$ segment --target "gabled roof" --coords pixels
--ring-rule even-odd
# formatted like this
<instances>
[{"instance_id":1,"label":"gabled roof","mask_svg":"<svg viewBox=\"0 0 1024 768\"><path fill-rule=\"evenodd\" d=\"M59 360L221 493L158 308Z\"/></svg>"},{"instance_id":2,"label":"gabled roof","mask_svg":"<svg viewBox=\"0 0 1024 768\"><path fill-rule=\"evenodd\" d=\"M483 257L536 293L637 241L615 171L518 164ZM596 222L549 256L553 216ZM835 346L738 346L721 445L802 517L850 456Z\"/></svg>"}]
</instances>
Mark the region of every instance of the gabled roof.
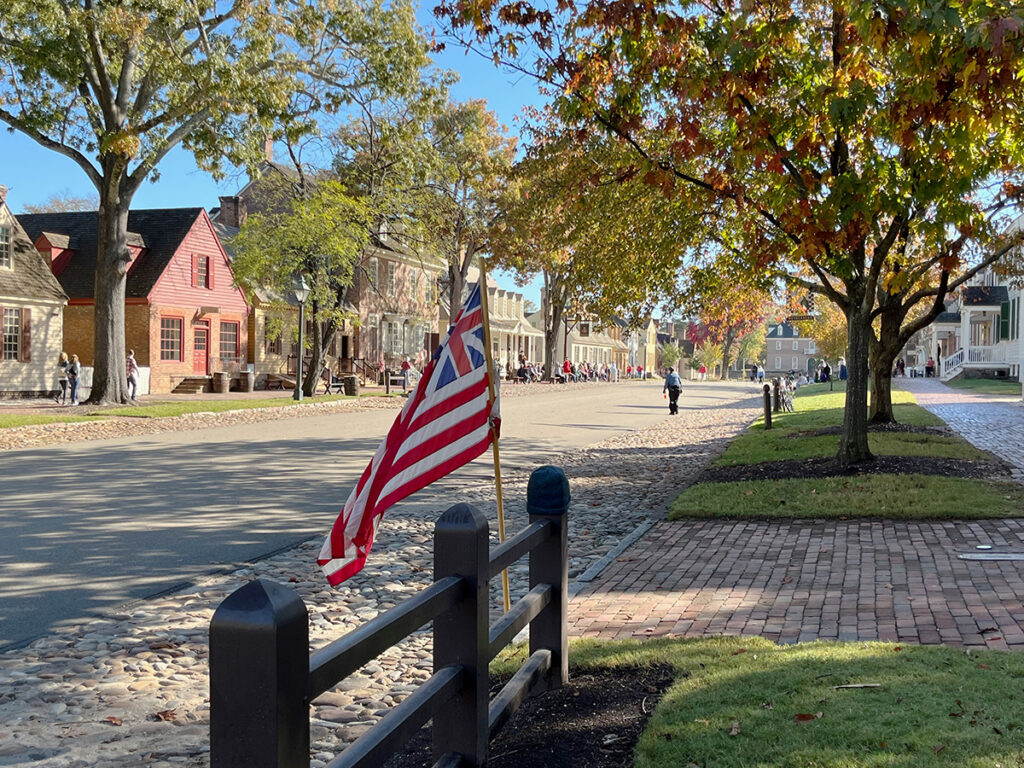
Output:
<instances>
[{"instance_id":1,"label":"gabled roof","mask_svg":"<svg viewBox=\"0 0 1024 768\"><path fill-rule=\"evenodd\" d=\"M961 321L961 316L959 312L950 312L943 312L938 315L933 322L940 324L959 324Z\"/></svg>"},{"instance_id":2,"label":"gabled roof","mask_svg":"<svg viewBox=\"0 0 1024 768\"><path fill-rule=\"evenodd\" d=\"M127 277L125 298L142 298L147 297L196 221L204 213L202 208L132 210L128 216L129 245L146 245ZM71 299L92 299L94 291L98 229L98 212L64 212L23 215L19 218L33 244L42 233L65 235L76 245L73 257L57 279Z\"/></svg>"},{"instance_id":3,"label":"gabled roof","mask_svg":"<svg viewBox=\"0 0 1024 768\"><path fill-rule=\"evenodd\" d=\"M967 306L989 306L998 307L1000 304L1009 300L1008 291L1007 286L969 286L963 288L961 298L962 305Z\"/></svg>"},{"instance_id":4,"label":"gabled roof","mask_svg":"<svg viewBox=\"0 0 1024 768\"><path fill-rule=\"evenodd\" d=\"M35 248L32 241L25 232L18 219L13 216L5 204L0 203L0 224L9 225L12 229L11 245L12 269L0 268L0 295L24 299L28 301L41 300L66 302L67 296L50 270L48 264Z\"/></svg>"},{"instance_id":5,"label":"gabled roof","mask_svg":"<svg viewBox=\"0 0 1024 768\"><path fill-rule=\"evenodd\" d=\"M783 322L772 327L768 332L766 338L774 339L793 338L800 338L800 334L797 328L788 322Z\"/></svg>"}]
</instances>

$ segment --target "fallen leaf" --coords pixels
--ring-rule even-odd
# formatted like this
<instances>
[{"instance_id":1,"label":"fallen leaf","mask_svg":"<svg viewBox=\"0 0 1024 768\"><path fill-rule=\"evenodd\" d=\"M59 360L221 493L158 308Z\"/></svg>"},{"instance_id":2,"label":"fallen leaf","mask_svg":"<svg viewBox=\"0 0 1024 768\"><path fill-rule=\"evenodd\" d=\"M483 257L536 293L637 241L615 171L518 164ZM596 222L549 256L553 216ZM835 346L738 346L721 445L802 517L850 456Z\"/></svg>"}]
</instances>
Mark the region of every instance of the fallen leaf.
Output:
<instances>
[{"instance_id":1,"label":"fallen leaf","mask_svg":"<svg viewBox=\"0 0 1024 768\"><path fill-rule=\"evenodd\" d=\"M730 730L729 731L729 735L734 737L740 734L741 730L740 726L739 721L732 721Z\"/></svg>"},{"instance_id":2,"label":"fallen leaf","mask_svg":"<svg viewBox=\"0 0 1024 768\"><path fill-rule=\"evenodd\" d=\"M977 668L985 670L989 670L992 668L988 665L979 663L978 665L977 663Z\"/></svg>"},{"instance_id":3,"label":"fallen leaf","mask_svg":"<svg viewBox=\"0 0 1024 768\"><path fill-rule=\"evenodd\" d=\"M798 723L810 722L817 719L815 714L805 713L799 713L794 715L794 721Z\"/></svg>"},{"instance_id":4,"label":"fallen leaf","mask_svg":"<svg viewBox=\"0 0 1024 768\"><path fill-rule=\"evenodd\" d=\"M994 627L987 627L979 630L980 633L997 632L999 631L998 628Z\"/></svg>"},{"instance_id":5,"label":"fallen leaf","mask_svg":"<svg viewBox=\"0 0 1024 768\"><path fill-rule=\"evenodd\" d=\"M894 652L898 652L902 650L902 647L900 646L894 646L893 650Z\"/></svg>"},{"instance_id":6,"label":"fallen leaf","mask_svg":"<svg viewBox=\"0 0 1024 768\"><path fill-rule=\"evenodd\" d=\"M1002 731L997 727L993 726L992 730L998 735L1002 735Z\"/></svg>"},{"instance_id":7,"label":"fallen leaf","mask_svg":"<svg viewBox=\"0 0 1024 768\"><path fill-rule=\"evenodd\" d=\"M941 744L934 749L934 754L938 754L943 751L946 747L946 745L942 744Z\"/></svg>"},{"instance_id":8,"label":"fallen leaf","mask_svg":"<svg viewBox=\"0 0 1024 768\"><path fill-rule=\"evenodd\" d=\"M176 720L176 710L171 709L156 712L151 718L155 720L169 722Z\"/></svg>"},{"instance_id":9,"label":"fallen leaf","mask_svg":"<svg viewBox=\"0 0 1024 768\"><path fill-rule=\"evenodd\" d=\"M782 584L787 584L792 582L792 577L788 576L782 580Z\"/></svg>"},{"instance_id":10,"label":"fallen leaf","mask_svg":"<svg viewBox=\"0 0 1024 768\"><path fill-rule=\"evenodd\" d=\"M105 718L105 721L110 723L115 726L120 726L124 723L121 719L115 716L109 716Z\"/></svg>"},{"instance_id":11,"label":"fallen leaf","mask_svg":"<svg viewBox=\"0 0 1024 768\"><path fill-rule=\"evenodd\" d=\"M732 655L737 655L742 654L747 652L747 649L743 648L739 648L734 651Z\"/></svg>"},{"instance_id":12,"label":"fallen leaf","mask_svg":"<svg viewBox=\"0 0 1024 768\"><path fill-rule=\"evenodd\" d=\"M775 707L774 706L772 701L766 701L761 704L762 708L767 710L771 710Z\"/></svg>"}]
</instances>

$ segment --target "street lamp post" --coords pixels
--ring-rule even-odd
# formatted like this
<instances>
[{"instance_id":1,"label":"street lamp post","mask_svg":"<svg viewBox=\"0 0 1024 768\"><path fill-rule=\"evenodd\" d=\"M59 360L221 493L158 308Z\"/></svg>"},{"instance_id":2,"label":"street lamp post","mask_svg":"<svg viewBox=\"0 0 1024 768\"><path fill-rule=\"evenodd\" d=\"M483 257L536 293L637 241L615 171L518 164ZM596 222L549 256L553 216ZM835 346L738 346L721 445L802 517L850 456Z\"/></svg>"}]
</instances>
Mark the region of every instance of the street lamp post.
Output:
<instances>
[{"instance_id":1,"label":"street lamp post","mask_svg":"<svg viewBox=\"0 0 1024 768\"><path fill-rule=\"evenodd\" d=\"M294 400L299 401L303 400L302 383L304 348L304 303L308 296L310 289L305 279L305 275L300 274L294 290L294 294L299 306L299 322L298 345L297 368L297 375L295 387L295 391L293 396Z\"/></svg>"}]
</instances>

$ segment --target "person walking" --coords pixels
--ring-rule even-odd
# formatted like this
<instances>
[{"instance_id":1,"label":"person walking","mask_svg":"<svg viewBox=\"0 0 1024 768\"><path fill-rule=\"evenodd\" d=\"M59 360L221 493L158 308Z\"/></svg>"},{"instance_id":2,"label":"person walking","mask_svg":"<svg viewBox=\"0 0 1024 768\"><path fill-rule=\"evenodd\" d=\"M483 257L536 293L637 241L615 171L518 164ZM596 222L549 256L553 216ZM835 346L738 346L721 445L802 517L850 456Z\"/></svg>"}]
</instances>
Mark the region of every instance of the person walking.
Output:
<instances>
[{"instance_id":1,"label":"person walking","mask_svg":"<svg viewBox=\"0 0 1024 768\"><path fill-rule=\"evenodd\" d=\"M758 383L761 384L763 383L765 372L763 367L759 364L756 370Z\"/></svg>"},{"instance_id":2,"label":"person walking","mask_svg":"<svg viewBox=\"0 0 1024 768\"><path fill-rule=\"evenodd\" d=\"M673 370L675 369L669 366L663 389L664 394L667 390L669 402L669 413L675 416L678 412L678 399L681 392L681 377Z\"/></svg>"},{"instance_id":3,"label":"person walking","mask_svg":"<svg viewBox=\"0 0 1024 768\"><path fill-rule=\"evenodd\" d=\"M707 370L706 366L702 363L699 368L700 381L706 381ZM671 367L669 370L672 371Z\"/></svg>"},{"instance_id":4,"label":"person walking","mask_svg":"<svg viewBox=\"0 0 1024 768\"><path fill-rule=\"evenodd\" d=\"M410 388L411 374L411 370L412 366L407 355L401 364L401 368L403 377L403 387L406 391Z\"/></svg>"},{"instance_id":5,"label":"person walking","mask_svg":"<svg viewBox=\"0 0 1024 768\"><path fill-rule=\"evenodd\" d=\"M79 405L78 396L79 385L81 370L81 366L77 354L71 354L70 362L66 370L71 393L71 405L75 406Z\"/></svg>"},{"instance_id":6,"label":"person walking","mask_svg":"<svg viewBox=\"0 0 1024 768\"><path fill-rule=\"evenodd\" d=\"M135 357L134 349L129 349L126 360L127 383L130 390L130 397L133 402L137 399L137 393L139 374L138 366Z\"/></svg>"},{"instance_id":7,"label":"person walking","mask_svg":"<svg viewBox=\"0 0 1024 768\"><path fill-rule=\"evenodd\" d=\"M66 405L67 401L69 380L68 380L67 369L69 365L69 361L67 353L63 351L60 354L57 366L57 378L60 391L55 397L56 404Z\"/></svg>"}]
</instances>

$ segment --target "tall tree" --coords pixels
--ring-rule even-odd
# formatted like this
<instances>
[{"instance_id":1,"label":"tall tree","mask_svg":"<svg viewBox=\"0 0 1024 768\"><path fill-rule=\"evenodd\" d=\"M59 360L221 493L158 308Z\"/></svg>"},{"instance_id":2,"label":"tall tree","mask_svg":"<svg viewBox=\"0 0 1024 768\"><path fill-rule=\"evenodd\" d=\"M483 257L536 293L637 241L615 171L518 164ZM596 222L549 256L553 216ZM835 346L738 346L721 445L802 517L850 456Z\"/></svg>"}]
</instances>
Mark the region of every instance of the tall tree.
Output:
<instances>
[{"instance_id":1,"label":"tall tree","mask_svg":"<svg viewBox=\"0 0 1024 768\"><path fill-rule=\"evenodd\" d=\"M475 259L486 248L487 232L497 219L499 198L514 160L516 140L506 135L505 129L481 99L461 103L453 102L432 120L430 136L436 156L431 192L418 212L424 229L427 247L438 253L447 265L446 283L450 312L461 305L467 274Z\"/></svg>"},{"instance_id":2,"label":"tall tree","mask_svg":"<svg viewBox=\"0 0 1024 768\"><path fill-rule=\"evenodd\" d=\"M559 93L559 113L569 125L596 122L628 144L646 164L648 182L676 195L680 187L699 191L708 222L717 224L718 236L753 271L768 271L833 301L847 317L849 378L838 460L845 465L871 458L867 438L868 355L879 290L900 267L904 241L918 264L935 257L952 270L960 260L959 240L967 236L987 248L999 229L996 214L1021 198L1024 158L1021 61L1024 44L1024 8L1007 0L909 0L899 3L823 0L707 3L639 4L632 0L562 0L556 14L522 0L462 0L442 5L440 12L493 48L496 56L545 80ZM519 60L518 50L540 50L535 60ZM948 286L937 282L937 300Z\"/></svg>"},{"instance_id":3,"label":"tall tree","mask_svg":"<svg viewBox=\"0 0 1024 768\"><path fill-rule=\"evenodd\" d=\"M218 174L225 159L237 165L256 166L265 136L278 131L295 137L308 129L312 114L289 115L290 96L313 76L336 84L332 95L319 109L337 109L353 76L365 74L367 61L387 65L377 41L386 30L373 37L362 37L364 6L329 2L315 6L291 0L125 0L115 3L92 0L5 0L0 22L0 121L77 163L96 188L99 199L99 229L95 289L95 371L91 402L125 402L124 306L127 265L127 217L134 195L173 147L184 146L202 168Z\"/></svg>"}]
</instances>

